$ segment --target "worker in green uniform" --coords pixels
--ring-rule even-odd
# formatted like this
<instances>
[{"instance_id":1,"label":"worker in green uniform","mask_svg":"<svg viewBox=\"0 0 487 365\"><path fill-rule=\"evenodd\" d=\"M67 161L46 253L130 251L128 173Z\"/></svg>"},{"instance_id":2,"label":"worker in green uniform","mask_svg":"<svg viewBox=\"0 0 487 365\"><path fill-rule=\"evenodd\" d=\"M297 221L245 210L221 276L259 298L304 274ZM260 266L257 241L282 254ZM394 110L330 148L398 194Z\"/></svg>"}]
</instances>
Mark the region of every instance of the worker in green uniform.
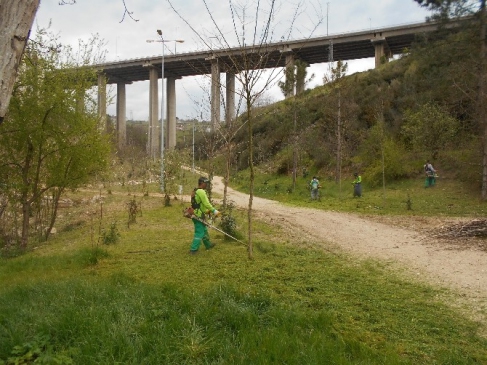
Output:
<instances>
[{"instance_id":1,"label":"worker in green uniform","mask_svg":"<svg viewBox=\"0 0 487 365\"><path fill-rule=\"evenodd\" d=\"M314 175L310 183L309 184L311 192L311 200L319 200L319 190L321 187L321 186L317 177L315 176Z\"/></svg>"},{"instance_id":2,"label":"worker in green uniform","mask_svg":"<svg viewBox=\"0 0 487 365\"><path fill-rule=\"evenodd\" d=\"M215 217L220 215L220 212L212 206L208 198L206 190L209 183L208 179L204 177L200 177L198 180L198 188L194 192L194 197L192 197L192 204L194 200L194 214L197 218L192 218L194 225L194 236L189 254L196 254L202 241L206 249L211 249L215 245L211 243L208 232L207 227L203 222L208 214L212 213Z\"/></svg>"},{"instance_id":3,"label":"worker in green uniform","mask_svg":"<svg viewBox=\"0 0 487 365\"><path fill-rule=\"evenodd\" d=\"M353 196L356 197L361 197L362 193L362 189L361 184L362 180L360 175L356 172L354 174L355 180L351 183L354 185L354 189Z\"/></svg>"},{"instance_id":4,"label":"worker in green uniform","mask_svg":"<svg viewBox=\"0 0 487 365\"><path fill-rule=\"evenodd\" d=\"M426 174L425 187L432 187L435 185L436 179L437 176L436 171L432 165L429 160L425 162L424 169L424 170Z\"/></svg>"}]
</instances>

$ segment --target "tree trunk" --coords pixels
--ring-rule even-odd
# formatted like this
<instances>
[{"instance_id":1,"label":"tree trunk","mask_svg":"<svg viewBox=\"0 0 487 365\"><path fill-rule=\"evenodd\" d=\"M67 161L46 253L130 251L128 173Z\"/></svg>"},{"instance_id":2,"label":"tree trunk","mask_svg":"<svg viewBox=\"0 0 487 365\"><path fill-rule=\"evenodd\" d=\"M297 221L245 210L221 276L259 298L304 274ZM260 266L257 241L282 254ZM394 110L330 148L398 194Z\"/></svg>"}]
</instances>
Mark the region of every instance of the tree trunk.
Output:
<instances>
[{"instance_id":1,"label":"tree trunk","mask_svg":"<svg viewBox=\"0 0 487 365\"><path fill-rule=\"evenodd\" d=\"M294 96L293 105L294 113L293 111L294 117L293 115L294 121L293 143L294 144L293 153L293 164L292 181L292 185L293 191L294 191L296 187L297 169L297 150L298 146L297 125L297 119L296 100L296 96Z\"/></svg>"},{"instance_id":2,"label":"tree trunk","mask_svg":"<svg viewBox=\"0 0 487 365\"><path fill-rule=\"evenodd\" d=\"M59 201L64 191L64 188L56 188L53 193L52 206L52 210L51 214L49 218L49 225L46 229L45 233L44 234L44 239L47 241L56 221L58 208L59 208Z\"/></svg>"},{"instance_id":3,"label":"tree trunk","mask_svg":"<svg viewBox=\"0 0 487 365\"><path fill-rule=\"evenodd\" d=\"M227 202L228 186L230 178L231 161L232 157L232 151L230 142L227 142L227 152L225 164L226 169L225 170L224 184L223 199L223 209L225 210L227 207Z\"/></svg>"},{"instance_id":4,"label":"tree trunk","mask_svg":"<svg viewBox=\"0 0 487 365\"><path fill-rule=\"evenodd\" d=\"M249 191L248 217L248 248L247 246L248 254L248 258L253 260L253 254L252 231L252 205L253 201L254 181L255 177L253 161L253 131L251 111L252 106L250 102L251 93L247 93L247 114L248 132L249 154L249 168L250 172Z\"/></svg>"},{"instance_id":5,"label":"tree trunk","mask_svg":"<svg viewBox=\"0 0 487 365\"><path fill-rule=\"evenodd\" d=\"M338 91L338 103L337 124L337 145L336 166L336 178L335 176L336 183L340 183L341 181L341 148L342 150L341 141L341 93L339 88Z\"/></svg>"},{"instance_id":6,"label":"tree trunk","mask_svg":"<svg viewBox=\"0 0 487 365\"><path fill-rule=\"evenodd\" d=\"M483 137L483 161L482 184L481 192L482 200L487 200L487 124L486 117L485 92L485 85L487 73L486 31L487 26L486 21L486 8L485 10L486 0L481 0L480 13L480 60L479 83L478 102L477 100L478 109L479 125L484 126Z\"/></svg>"},{"instance_id":7,"label":"tree trunk","mask_svg":"<svg viewBox=\"0 0 487 365\"><path fill-rule=\"evenodd\" d=\"M27 247L29 238L29 230L30 208L30 204L27 200L27 199L26 195L22 195L22 222L21 239L20 246L24 251Z\"/></svg>"},{"instance_id":8,"label":"tree trunk","mask_svg":"<svg viewBox=\"0 0 487 365\"><path fill-rule=\"evenodd\" d=\"M2 31L0 34L0 123L2 122L6 114L14 84L16 79L17 71L24 48L39 5L39 0L26 0L22 1L16 0L3 0L0 4L0 28Z\"/></svg>"}]
</instances>

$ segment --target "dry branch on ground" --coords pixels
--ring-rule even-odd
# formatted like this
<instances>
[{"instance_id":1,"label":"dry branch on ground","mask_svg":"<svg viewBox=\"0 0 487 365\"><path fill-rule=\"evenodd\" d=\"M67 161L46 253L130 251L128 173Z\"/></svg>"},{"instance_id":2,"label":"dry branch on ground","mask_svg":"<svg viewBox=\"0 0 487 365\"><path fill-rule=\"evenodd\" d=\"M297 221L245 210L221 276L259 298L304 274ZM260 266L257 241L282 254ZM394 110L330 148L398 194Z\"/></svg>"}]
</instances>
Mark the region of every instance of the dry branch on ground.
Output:
<instances>
[{"instance_id":1,"label":"dry branch on ground","mask_svg":"<svg viewBox=\"0 0 487 365\"><path fill-rule=\"evenodd\" d=\"M440 238L459 238L472 237L487 238L487 219L475 219L470 221L458 223L448 226L441 227L437 232L433 234L433 237Z\"/></svg>"}]
</instances>

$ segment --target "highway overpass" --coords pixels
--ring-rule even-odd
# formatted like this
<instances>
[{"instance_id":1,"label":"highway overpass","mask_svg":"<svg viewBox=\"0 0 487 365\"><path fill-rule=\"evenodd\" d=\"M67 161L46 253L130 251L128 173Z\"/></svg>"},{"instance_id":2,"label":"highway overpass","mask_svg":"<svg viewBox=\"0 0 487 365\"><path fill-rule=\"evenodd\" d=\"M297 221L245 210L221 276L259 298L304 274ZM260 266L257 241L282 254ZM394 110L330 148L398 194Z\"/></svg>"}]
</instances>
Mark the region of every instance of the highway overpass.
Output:
<instances>
[{"instance_id":1,"label":"highway overpass","mask_svg":"<svg viewBox=\"0 0 487 365\"><path fill-rule=\"evenodd\" d=\"M235 117L235 75L244 69L282 68L298 59L308 64L323 63L340 60L344 61L375 57L375 67L393 56L405 52L419 35L430 33L438 28L438 24L433 22L424 22L369 30L303 39L276 42L268 44L210 50L168 55L164 57L164 76L167 80L165 106L166 104L165 144L166 148L174 148L176 141L176 108L175 81L184 77L211 74L211 113L212 125L220 122L220 93L225 87L226 121ZM99 89L99 113L102 120L106 120L106 83L117 84L117 126L119 146L125 145L125 126L126 114L125 85L139 81L150 80L149 111L149 134L150 154L155 158L160 148L159 140L160 136L158 93L158 80L162 74L162 56L151 56L96 65L100 72L98 83ZM223 86L220 80L221 73L226 73L226 80ZM451 28L457 23L450 23ZM304 84L298 80L297 85ZM297 93L301 91L298 86Z\"/></svg>"}]
</instances>

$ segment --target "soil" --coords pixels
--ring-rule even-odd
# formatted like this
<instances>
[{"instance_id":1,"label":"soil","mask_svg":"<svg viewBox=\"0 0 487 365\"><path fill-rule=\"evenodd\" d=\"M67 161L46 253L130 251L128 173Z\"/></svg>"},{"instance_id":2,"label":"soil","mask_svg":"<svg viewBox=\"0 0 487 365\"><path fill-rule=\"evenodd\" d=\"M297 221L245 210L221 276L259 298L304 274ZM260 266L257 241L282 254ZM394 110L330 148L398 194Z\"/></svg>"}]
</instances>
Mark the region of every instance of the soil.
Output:
<instances>
[{"instance_id":1,"label":"soil","mask_svg":"<svg viewBox=\"0 0 487 365\"><path fill-rule=\"evenodd\" d=\"M388 264L392 268L418 280L438 287L445 288L454 293L455 301L449 303L459 308L472 318L483 324L482 333L487 334L487 239L478 238L446 239L437 237L433 232L439 232L445 227L458 223L461 219L420 217L378 217L298 207L289 207L275 201L254 197L252 207L256 214L260 218L277 225L285 230L289 236L289 241L298 244L305 242L335 253L345 252L360 259L377 259ZM228 199L240 207L248 209L249 196L228 188ZM212 190L223 195L223 183L221 177L214 177L212 183Z\"/></svg>"}]
</instances>

